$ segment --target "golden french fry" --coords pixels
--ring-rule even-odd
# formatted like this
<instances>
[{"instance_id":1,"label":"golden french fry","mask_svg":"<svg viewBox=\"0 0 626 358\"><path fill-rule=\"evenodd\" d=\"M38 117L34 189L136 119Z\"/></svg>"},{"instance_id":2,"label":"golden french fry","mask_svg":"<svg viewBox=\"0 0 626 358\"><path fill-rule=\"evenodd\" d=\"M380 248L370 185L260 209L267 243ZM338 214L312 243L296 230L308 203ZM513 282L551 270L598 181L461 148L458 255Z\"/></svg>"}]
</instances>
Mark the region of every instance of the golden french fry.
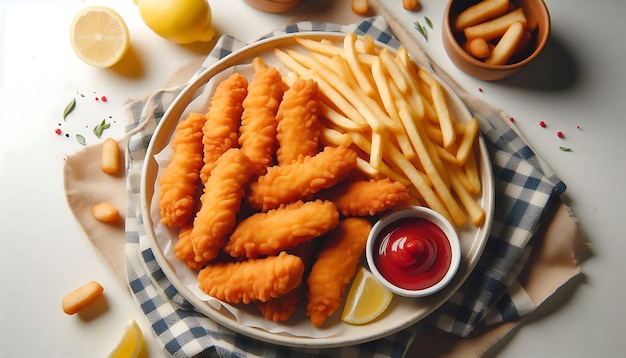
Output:
<instances>
[{"instance_id":1,"label":"golden french fry","mask_svg":"<svg viewBox=\"0 0 626 358\"><path fill-rule=\"evenodd\" d=\"M453 155L445 149L439 145L434 143L433 144L435 147L437 154L442 160L443 161L454 166L460 166L456 156Z\"/></svg>"},{"instance_id":2,"label":"golden french fry","mask_svg":"<svg viewBox=\"0 0 626 358\"><path fill-rule=\"evenodd\" d=\"M357 51L361 53L375 55L376 53L376 46L374 41L372 37L368 35L365 35L361 38L356 40L355 43L355 47Z\"/></svg>"},{"instance_id":3,"label":"golden french fry","mask_svg":"<svg viewBox=\"0 0 626 358\"><path fill-rule=\"evenodd\" d=\"M456 154L456 158L459 164L462 165L465 163L469 155L471 154L474 141L478 132L478 122L476 118L473 118L465 124L464 131L458 146Z\"/></svg>"},{"instance_id":4,"label":"golden french fry","mask_svg":"<svg viewBox=\"0 0 626 358\"><path fill-rule=\"evenodd\" d=\"M467 190L472 194L476 194L480 193L481 189L481 183L479 174L478 169L478 165L474 154L472 152L468 157L463 168L466 176L470 184L470 188Z\"/></svg>"},{"instance_id":5,"label":"golden french fry","mask_svg":"<svg viewBox=\"0 0 626 358\"><path fill-rule=\"evenodd\" d=\"M471 6L460 13L454 22L454 31L461 31L467 27L475 25L489 20L506 13L509 8L509 0L491 0L489 1L480 1L475 5Z\"/></svg>"},{"instance_id":6,"label":"golden french fry","mask_svg":"<svg viewBox=\"0 0 626 358\"><path fill-rule=\"evenodd\" d=\"M383 65L384 65L385 69L397 86L401 93L405 94L409 91L409 86L405 78L398 67L393 57L390 52L387 48L382 48L379 55Z\"/></svg>"},{"instance_id":7,"label":"golden french fry","mask_svg":"<svg viewBox=\"0 0 626 358\"><path fill-rule=\"evenodd\" d=\"M372 166L378 170L382 167L382 151L383 135L374 131L373 130L371 140L370 161L369 161Z\"/></svg>"},{"instance_id":8,"label":"golden french fry","mask_svg":"<svg viewBox=\"0 0 626 358\"><path fill-rule=\"evenodd\" d=\"M355 45L356 35L354 34L349 34L344 37L344 50L346 59L356 78L362 90L366 95L370 96L375 93L374 88L372 84L369 79L367 74L363 68L361 62L358 60L356 50L354 46Z\"/></svg>"},{"instance_id":9,"label":"golden french fry","mask_svg":"<svg viewBox=\"0 0 626 358\"><path fill-rule=\"evenodd\" d=\"M346 61L344 57L336 55L332 57L333 64L336 71L344 80L349 86L354 87L358 85L358 83L354 75Z\"/></svg>"},{"instance_id":10,"label":"golden french fry","mask_svg":"<svg viewBox=\"0 0 626 358\"><path fill-rule=\"evenodd\" d=\"M368 127L366 123L360 124L345 116L338 112L325 102L320 102L319 105L320 114L322 115L322 120L326 120L332 123L336 126L346 131L360 131Z\"/></svg>"},{"instance_id":11,"label":"golden french fry","mask_svg":"<svg viewBox=\"0 0 626 358\"><path fill-rule=\"evenodd\" d=\"M522 38L524 34L524 25L520 22L515 22L508 27L508 28L491 52L485 61L485 63L496 65L504 65L511 58Z\"/></svg>"},{"instance_id":12,"label":"golden french fry","mask_svg":"<svg viewBox=\"0 0 626 358\"><path fill-rule=\"evenodd\" d=\"M518 8L492 20L468 27L464 29L464 33L467 40L470 41L476 38L482 38L488 41L502 36L511 25L516 22L519 22L526 27L527 21L522 8Z\"/></svg>"},{"instance_id":13,"label":"golden french fry","mask_svg":"<svg viewBox=\"0 0 626 358\"><path fill-rule=\"evenodd\" d=\"M471 195L466 189L459 178L455 174L455 172L451 170L450 175L451 184L454 191L464 207L470 217L471 223L475 226L481 226L485 219L485 212Z\"/></svg>"},{"instance_id":14,"label":"golden french fry","mask_svg":"<svg viewBox=\"0 0 626 358\"><path fill-rule=\"evenodd\" d=\"M447 103L442 90L438 82L434 82L434 83L431 87L431 94L433 99L435 110L437 114L442 134L444 148L448 148L454 144L456 140L456 134L453 127L452 122Z\"/></svg>"},{"instance_id":15,"label":"golden french fry","mask_svg":"<svg viewBox=\"0 0 626 358\"><path fill-rule=\"evenodd\" d=\"M320 140L323 144L327 145L342 146L348 147L352 143L352 139L350 135L341 132L331 128L323 127L320 134Z\"/></svg>"}]
</instances>

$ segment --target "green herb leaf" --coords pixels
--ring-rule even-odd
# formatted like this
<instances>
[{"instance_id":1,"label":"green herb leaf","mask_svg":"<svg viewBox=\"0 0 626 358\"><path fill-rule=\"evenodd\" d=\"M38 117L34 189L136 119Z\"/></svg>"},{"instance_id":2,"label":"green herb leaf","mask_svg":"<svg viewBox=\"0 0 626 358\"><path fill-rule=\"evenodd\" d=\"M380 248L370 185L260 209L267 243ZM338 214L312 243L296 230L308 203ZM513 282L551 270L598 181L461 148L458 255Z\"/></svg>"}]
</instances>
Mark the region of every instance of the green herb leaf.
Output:
<instances>
[{"instance_id":1,"label":"green herb leaf","mask_svg":"<svg viewBox=\"0 0 626 358\"><path fill-rule=\"evenodd\" d=\"M560 146L559 148L561 151L570 152L572 151L572 149L568 147L566 147Z\"/></svg>"},{"instance_id":2,"label":"green herb leaf","mask_svg":"<svg viewBox=\"0 0 626 358\"><path fill-rule=\"evenodd\" d=\"M428 34L426 28L417 21L415 21L414 24L415 27L420 34L427 40L428 40Z\"/></svg>"},{"instance_id":3,"label":"green herb leaf","mask_svg":"<svg viewBox=\"0 0 626 358\"><path fill-rule=\"evenodd\" d=\"M75 109L76 101L75 97L74 99L73 97L72 99L66 106L63 113L63 120L65 121L67 116Z\"/></svg>"},{"instance_id":4,"label":"green herb leaf","mask_svg":"<svg viewBox=\"0 0 626 358\"><path fill-rule=\"evenodd\" d=\"M86 141L85 137L79 134L76 134L76 139L80 145L86 146Z\"/></svg>"},{"instance_id":5,"label":"green herb leaf","mask_svg":"<svg viewBox=\"0 0 626 358\"><path fill-rule=\"evenodd\" d=\"M103 132L111 126L109 122L108 124L104 118L96 127L94 127L93 131L97 138L101 138Z\"/></svg>"},{"instance_id":6,"label":"green herb leaf","mask_svg":"<svg viewBox=\"0 0 626 358\"><path fill-rule=\"evenodd\" d=\"M425 16L424 18L427 25L432 29L433 29L433 24L431 20L427 17Z\"/></svg>"}]
</instances>

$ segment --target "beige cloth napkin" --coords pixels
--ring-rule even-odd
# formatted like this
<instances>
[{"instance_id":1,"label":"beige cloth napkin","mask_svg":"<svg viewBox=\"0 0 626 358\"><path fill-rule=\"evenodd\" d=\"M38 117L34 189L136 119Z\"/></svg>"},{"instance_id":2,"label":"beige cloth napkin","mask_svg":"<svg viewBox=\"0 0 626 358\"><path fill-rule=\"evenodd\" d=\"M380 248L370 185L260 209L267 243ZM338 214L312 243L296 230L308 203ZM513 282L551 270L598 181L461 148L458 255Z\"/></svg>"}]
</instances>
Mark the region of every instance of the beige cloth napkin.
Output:
<instances>
[{"instance_id":1,"label":"beige cloth napkin","mask_svg":"<svg viewBox=\"0 0 626 358\"><path fill-rule=\"evenodd\" d=\"M64 165L65 187L68 205L89 239L119 280L122 285L128 286L125 272L124 237L124 224L123 220L114 225L103 224L92 218L90 208L99 202L106 201L116 206L124 218L127 205L126 184L123 171L114 176L103 173L100 169L101 144L94 144L68 157ZM547 226L540 245L537 244L520 277L520 283L537 307L580 272L576 259L579 251L585 244L575 219L565 205L561 204L554 214L554 218ZM503 337L514 329L521 322L517 321L475 330L470 336L463 338L437 331L418 334L407 356L460 357L481 356ZM324 21L333 21L347 23L355 21L355 15L345 11L345 2L320 1L322 11L310 14L309 21L317 16L331 13L336 15L329 18L324 16ZM178 70L167 82L167 86L185 83L198 68L203 59L199 59ZM125 148L127 136L117 139L121 149ZM405 43L406 39L394 29L399 38L411 50L410 44ZM379 4L373 2L375 12L380 12ZM292 22L302 20L295 17ZM459 87L454 89L463 92Z\"/></svg>"}]
</instances>

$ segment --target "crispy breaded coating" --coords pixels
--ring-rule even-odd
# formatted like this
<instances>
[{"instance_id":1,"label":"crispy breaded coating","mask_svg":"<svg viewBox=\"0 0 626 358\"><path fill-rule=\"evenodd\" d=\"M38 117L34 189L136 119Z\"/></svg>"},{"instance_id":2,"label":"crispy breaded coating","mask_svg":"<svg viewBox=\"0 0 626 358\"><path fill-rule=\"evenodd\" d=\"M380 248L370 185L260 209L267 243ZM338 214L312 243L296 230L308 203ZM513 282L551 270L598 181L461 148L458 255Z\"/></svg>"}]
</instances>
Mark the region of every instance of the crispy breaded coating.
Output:
<instances>
[{"instance_id":1,"label":"crispy breaded coating","mask_svg":"<svg viewBox=\"0 0 626 358\"><path fill-rule=\"evenodd\" d=\"M278 165L293 163L299 156L313 156L319 152L319 137L321 132L320 125L318 121L318 86L315 80L298 78L293 84L285 93L282 101L279 107L277 117L277 132L278 148L276 153Z\"/></svg>"},{"instance_id":2,"label":"crispy breaded coating","mask_svg":"<svg viewBox=\"0 0 626 358\"><path fill-rule=\"evenodd\" d=\"M236 224L237 217L251 172L248 158L239 148L230 148L218 160L205 185L201 200L201 207L194 218L192 231L190 237L195 255L195 261L199 263L205 263L217 257Z\"/></svg>"},{"instance_id":3,"label":"crispy breaded coating","mask_svg":"<svg viewBox=\"0 0 626 358\"><path fill-rule=\"evenodd\" d=\"M203 165L202 152L202 128L207 118L203 114L193 112L177 125L171 146L173 151L171 161L159 176L158 182L160 186L159 197L159 203L162 223L170 227L178 227L188 224L193 218L196 198L199 187L199 173Z\"/></svg>"},{"instance_id":4,"label":"crispy breaded coating","mask_svg":"<svg viewBox=\"0 0 626 358\"><path fill-rule=\"evenodd\" d=\"M256 213L241 221L234 230L224 248L225 252L234 257L243 257L254 258L264 255L275 255L281 251L291 249L314 238L322 236L337 226L339 222L339 214L333 202L317 200L309 202L300 201L277 208L264 213Z\"/></svg>"},{"instance_id":5,"label":"crispy breaded coating","mask_svg":"<svg viewBox=\"0 0 626 358\"><path fill-rule=\"evenodd\" d=\"M282 252L277 256L273 256L250 260L209 265L202 269L198 274L199 288L209 295L226 302L233 303L249 303L255 301L267 301L285 294L298 286L301 282L304 271L304 264L299 257Z\"/></svg>"},{"instance_id":6,"label":"crispy breaded coating","mask_svg":"<svg viewBox=\"0 0 626 358\"><path fill-rule=\"evenodd\" d=\"M295 255L301 258L304 264L305 268L302 281L297 287L285 294L277 298L272 299L266 302L259 303L257 307L264 317L275 322L279 322L288 320L296 310L300 302L305 298L307 286L305 278L310 270L317 253L319 245L319 240L315 239L299 245L288 253Z\"/></svg>"},{"instance_id":7,"label":"crispy breaded coating","mask_svg":"<svg viewBox=\"0 0 626 358\"><path fill-rule=\"evenodd\" d=\"M328 316L332 315L340 307L345 289L355 275L358 264L365 249L365 245L372 225L367 219L356 217L343 219L338 226L325 237L319 254L307 279L308 290L307 295L307 315L314 326L319 326L323 324Z\"/></svg>"},{"instance_id":8,"label":"crispy breaded coating","mask_svg":"<svg viewBox=\"0 0 626 358\"><path fill-rule=\"evenodd\" d=\"M241 122L241 117L243 110L243 102L247 94L247 90L248 82L247 78L239 73L234 73L226 79L219 83L211 100L209 110L206 115L207 119L202 129L203 133L202 144L203 142L204 163L200 175L202 183L206 183L211 171L215 166L217 159L227 150L238 146L238 141L239 129Z\"/></svg>"},{"instance_id":9,"label":"crispy breaded coating","mask_svg":"<svg viewBox=\"0 0 626 358\"><path fill-rule=\"evenodd\" d=\"M276 115L284 92L281 75L275 67L258 68L254 75L248 87L248 94L243 102L243 111L240 129L239 143L243 152L249 157L254 176L262 175L268 167L272 165L277 142L276 133L277 124Z\"/></svg>"},{"instance_id":10,"label":"crispy breaded coating","mask_svg":"<svg viewBox=\"0 0 626 358\"><path fill-rule=\"evenodd\" d=\"M178 240L174 247L175 256L186 264L189 268L197 271L201 269L205 265L201 262L196 262L194 258L195 256L193 249L193 246L190 239L190 235L193 228L192 224L181 228L178 235Z\"/></svg>"},{"instance_id":11,"label":"crispy breaded coating","mask_svg":"<svg viewBox=\"0 0 626 358\"><path fill-rule=\"evenodd\" d=\"M340 213L345 216L372 216L387 210L393 209L408 205L410 197L408 188L401 183L386 179L377 179L345 181L319 194L321 198L332 201L336 206Z\"/></svg>"},{"instance_id":12,"label":"crispy breaded coating","mask_svg":"<svg viewBox=\"0 0 626 358\"><path fill-rule=\"evenodd\" d=\"M247 198L248 202L252 208L265 211L279 207L282 203L289 203L309 197L323 189L329 188L347 177L357 164L357 153L352 149L345 147L326 147L323 151L313 157L300 157L297 161L290 164L273 166L267 169L267 173L251 184Z\"/></svg>"}]
</instances>

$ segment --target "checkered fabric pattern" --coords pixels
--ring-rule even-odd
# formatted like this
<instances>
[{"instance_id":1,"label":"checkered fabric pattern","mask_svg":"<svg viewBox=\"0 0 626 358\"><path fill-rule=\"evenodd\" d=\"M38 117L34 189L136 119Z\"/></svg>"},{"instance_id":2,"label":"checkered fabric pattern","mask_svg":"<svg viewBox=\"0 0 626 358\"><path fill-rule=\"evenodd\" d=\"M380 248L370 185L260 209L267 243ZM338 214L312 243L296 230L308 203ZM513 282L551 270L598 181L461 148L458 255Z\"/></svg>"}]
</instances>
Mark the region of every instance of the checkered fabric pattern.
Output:
<instances>
[{"instance_id":1,"label":"checkered fabric pattern","mask_svg":"<svg viewBox=\"0 0 626 358\"><path fill-rule=\"evenodd\" d=\"M225 357L328 357L347 356L370 357L403 357L415 334L422 330L440 329L459 336L467 336L475 327L517 319L536 308L516 280L532 248L533 238L544 218L565 188L564 184L540 165L540 161L524 141L495 113L490 117L479 117L480 128L489 149L496 183L495 216L490 237L476 268L461 288L440 308L414 327L373 342L348 347L303 350L262 343L229 330L196 311L173 287L159 267L149 245L143 225L140 195L140 179L148 143L165 111L184 87L162 89L131 104L127 132L131 133L127 150L127 185L129 202L125 248L128 282L134 296L150 323L154 334L166 352L176 357L214 356ZM289 26L266 36L307 31L332 31L369 36L392 47L401 46L382 17L373 17L348 26L313 22L304 22ZM246 45L230 36L222 36L205 62L204 68Z\"/></svg>"}]
</instances>

